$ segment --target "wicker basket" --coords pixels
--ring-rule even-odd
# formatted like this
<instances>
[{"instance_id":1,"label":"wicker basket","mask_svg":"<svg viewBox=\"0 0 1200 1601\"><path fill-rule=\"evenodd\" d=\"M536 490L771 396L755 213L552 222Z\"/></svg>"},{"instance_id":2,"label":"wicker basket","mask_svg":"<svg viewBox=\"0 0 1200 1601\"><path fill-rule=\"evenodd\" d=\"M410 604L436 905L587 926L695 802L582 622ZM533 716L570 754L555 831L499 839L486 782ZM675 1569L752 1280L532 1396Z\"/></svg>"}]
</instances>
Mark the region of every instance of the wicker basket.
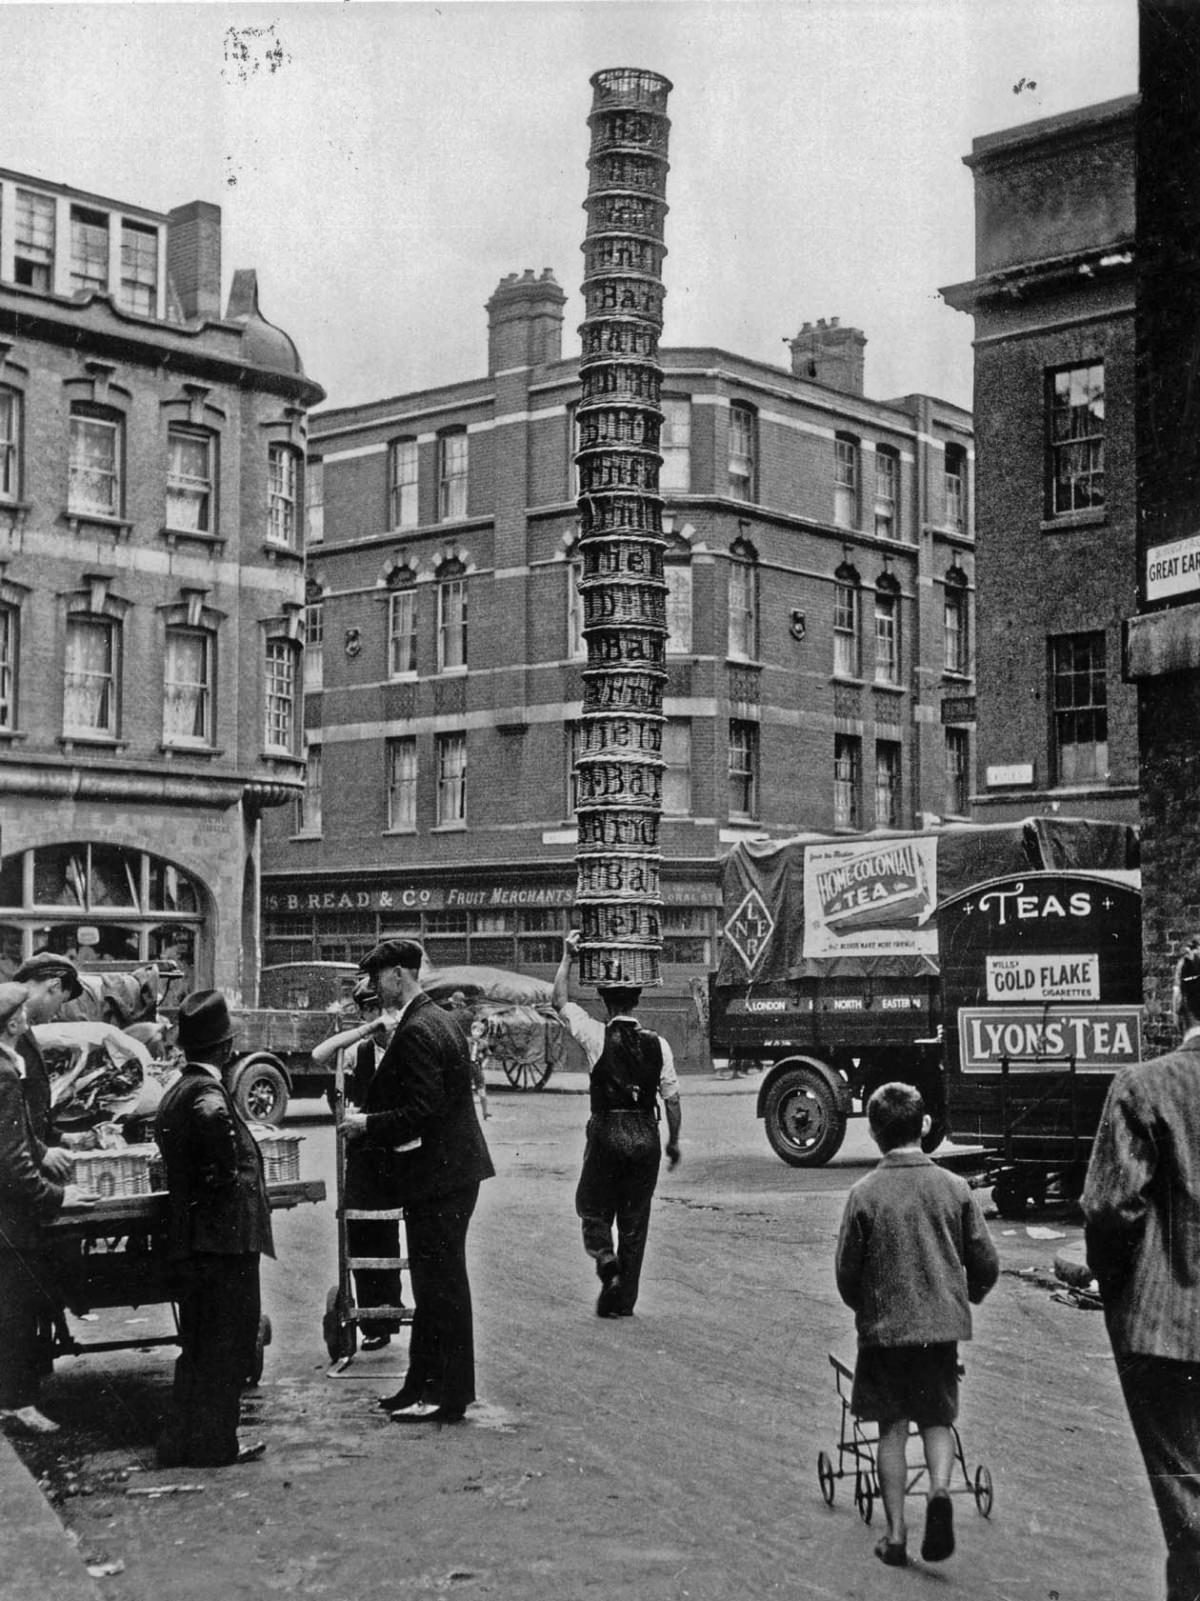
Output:
<instances>
[{"instance_id":1,"label":"wicker basket","mask_svg":"<svg viewBox=\"0 0 1200 1601\"><path fill-rule=\"evenodd\" d=\"M116 1149L72 1152L72 1182L82 1189L103 1199L147 1194L151 1193L150 1161L157 1156L157 1149L153 1144Z\"/></svg>"},{"instance_id":2,"label":"wicker basket","mask_svg":"<svg viewBox=\"0 0 1200 1601\"><path fill-rule=\"evenodd\" d=\"M253 1128L253 1132L263 1157L265 1178L268 1184L294 1182L300 1180L299 1145L303 1136L266 1128Z\"/></svg>"}]
</instances>

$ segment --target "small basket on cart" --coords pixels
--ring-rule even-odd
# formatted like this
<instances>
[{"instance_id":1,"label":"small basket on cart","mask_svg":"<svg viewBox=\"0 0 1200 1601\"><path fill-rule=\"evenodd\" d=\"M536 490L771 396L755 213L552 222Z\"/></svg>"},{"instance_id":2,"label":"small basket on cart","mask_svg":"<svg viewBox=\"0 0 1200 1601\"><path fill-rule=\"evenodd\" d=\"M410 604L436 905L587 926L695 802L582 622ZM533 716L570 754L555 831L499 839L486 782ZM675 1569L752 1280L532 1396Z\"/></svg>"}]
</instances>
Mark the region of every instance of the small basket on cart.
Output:
<instances>
[{"instance_id":1,"label":"small basket on cart","mask_svg":"<svg viewBox=\"0 0 1200 1601\"><path fill-rule=\"evenodd\" d=\"M828 1359L834 1371L841 1412L839 1437L836 1448L836 1468L833 1459L824 1449L818 1453L817 1474L822 1495L828 1507L833 1505L837 1480L853 1476L854 1505L864 1523L870 1524L876 1500L880 1498L875 1452L878 1444L878 1425L857 1419L850 1408L853 1370L831 1352ZM976 1465L973 1477L968 1471L959 1430L951 1425L955 1456L949 1493L972 1495L979 1514L989 1518L993 1504L993 1481L989 1469L982 1464ZM910 1462L906 1488L908 1494L915 1493L926 1477L926 1467L923 1460ZM919 1432L913 1424L909 1438L919 1438Z\"/></svg>"}]
</instances>

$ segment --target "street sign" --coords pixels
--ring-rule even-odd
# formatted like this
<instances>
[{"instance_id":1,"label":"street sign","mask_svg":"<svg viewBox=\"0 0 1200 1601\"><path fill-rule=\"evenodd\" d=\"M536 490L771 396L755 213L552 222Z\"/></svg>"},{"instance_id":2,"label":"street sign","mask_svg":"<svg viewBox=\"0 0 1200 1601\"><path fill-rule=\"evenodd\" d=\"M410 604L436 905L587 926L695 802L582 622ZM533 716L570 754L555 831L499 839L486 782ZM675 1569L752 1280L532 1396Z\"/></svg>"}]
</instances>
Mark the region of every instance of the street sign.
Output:
<instances>
[{"instance_id":1,"label":"street sign","mask_svg":"<svg viewBox=\"0 0 1200 1601\"><path fill-rule=\"evenodd\" d=\"M1200 589L1200 534L1195 534L1166 544L1149 548L1146 553L1146 601L1151 602Z\"/></svg>"}]
</instances>

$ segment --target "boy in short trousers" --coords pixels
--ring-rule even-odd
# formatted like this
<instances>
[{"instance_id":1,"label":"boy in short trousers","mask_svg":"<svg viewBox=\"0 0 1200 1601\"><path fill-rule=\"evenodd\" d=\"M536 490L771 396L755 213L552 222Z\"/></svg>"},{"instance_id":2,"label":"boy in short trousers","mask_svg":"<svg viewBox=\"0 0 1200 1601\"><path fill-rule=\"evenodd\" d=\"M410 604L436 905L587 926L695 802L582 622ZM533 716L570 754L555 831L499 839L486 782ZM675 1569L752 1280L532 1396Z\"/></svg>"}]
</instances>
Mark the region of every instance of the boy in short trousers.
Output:
<instances>
[{"instance_id":1,"label":"boy in short trousers","mask_svg":"<svg viewBox=\"0 0 1200 1601\"><path fill-rule=\"evenodd\" d=\"M858 1354L850 1404L856 1419L878 1423L877 1473L888 1526L874 1552L886 1565L907 1565L907 1534L904 1511L907 1482L906 1445L911 1422L921 1433L930 1488L921 1554L924 1561L942 1561L954 1551L952 1507L948 1486L954 1459L953 1425L958 1409L958 1341L971 1339L970 1303L980 1303L999 1277L998 1257L977 1200L965 1180L936 1166L919 1145L931 1122L915 1087L896 1082L880 1086L869 1099L867 1113L871 1134L883 1154L875 1169L851 1188L841 1225L835 1263L839 1293L856 1314Z\"/></svg>"}]
</instances>

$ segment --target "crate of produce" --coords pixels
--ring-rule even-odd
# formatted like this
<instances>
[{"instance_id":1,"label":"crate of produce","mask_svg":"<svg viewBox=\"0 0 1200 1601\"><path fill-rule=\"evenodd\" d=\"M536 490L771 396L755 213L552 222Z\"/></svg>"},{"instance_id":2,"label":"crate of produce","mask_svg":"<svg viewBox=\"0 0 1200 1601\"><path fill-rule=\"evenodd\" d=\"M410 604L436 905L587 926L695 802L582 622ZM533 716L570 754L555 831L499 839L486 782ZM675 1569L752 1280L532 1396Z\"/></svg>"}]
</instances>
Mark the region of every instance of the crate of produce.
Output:
<instances>
[{"instance_id":1,"label":"crate of produce","mask_svg":"<svg viewBox=\"0 0 1200 1601\"><path fill-rule=\"evenodd\" d=\"M299 1145L303 1136L264 1127L253 1127L253 1132L263 1157L265 1178L268 1184L300 1181Z\"/></svg>"},{"instance_id":2,"label":"crate of produce","mask_svg":"<svg viewBox=\"0 0 1200 1601\"><path fill-rule=\"evenodd\" d=\"M72 1182L82 1189L103 1199L148 1194L152 1191L150 1164L157 1156L157 1147L148 1144L109 1149L72 1151Z\"/></svg>"}]
</instances>

